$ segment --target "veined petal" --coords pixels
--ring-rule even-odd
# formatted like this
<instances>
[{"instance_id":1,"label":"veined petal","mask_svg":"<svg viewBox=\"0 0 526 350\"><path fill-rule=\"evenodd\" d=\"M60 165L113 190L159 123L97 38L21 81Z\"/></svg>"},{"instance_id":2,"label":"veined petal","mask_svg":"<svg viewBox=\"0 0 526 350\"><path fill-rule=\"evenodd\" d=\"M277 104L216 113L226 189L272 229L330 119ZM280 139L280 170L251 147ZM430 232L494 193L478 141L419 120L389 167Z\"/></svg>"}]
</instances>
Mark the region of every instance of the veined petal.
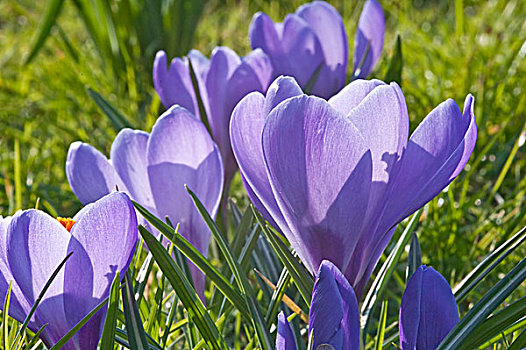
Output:
<instances>
[{"instance_id":1,"label":"veined petal","mask_svg":"<svg viewBox=\"0 0 526 350\"><path fill-rule=\"evenodd\" d=\"M121 192L114 192L83 208L74 218L76 222L71 229L72 239L69 244L68 251L73 253L65 268L64 283L64 305L68 321L71 327L75 325L105 298L109 295L109 289L117 271L123 278L133 256L138 236L135 210L128 196ZM76 338L80 349L95 349L100 338L101 324L105 313L101 310L78 332Z\"/></svg>"},{"instance_id":2,"label":"veined petal","mask_svg":"<svg viewBox=\"0 0 526 350\"><path fill-rule=\"evenodd\" d=\"M342 19L338 12L329 3L322 1L316 1L300 6L296 12L297 15L306 21L317 37L320 42L324 58L324 68L325 72L321 72L313 88L312 93L323 98L328 98L341 89L345 83L348 55L347 37Z\"/></svg>"},{"instance_id":3,"label":"veined petal","mask_svg":"<svg viewBox=\"0 0 526 350\"><path fill-rule=\"evenodd\" d=\"M294 236L286 236L311 272L316 272L322 259L330 259L338 266L343 266L349 258L347 252L353 249L364 218L368 201L372 172L371 154L361 134L349 120L330 107L327 102L315 97L300 96L288 99L279 105L270 113L263 130L263 151L272 190L283 215Z\"/></svg>"},{"instance_id":4,"label":"veined petal","mask_svg":"<svg viewBox=\"0 0 526 350\"><path fill-rule=\"evenodd\" d=\"M375 0L367 0L363 8L359 21L355 39L354 68L355 74L358 73L358 77L363 78L367 76L372 71L380 56L383 48L385 29L385 23L383 10L380 4Z\"/></svg>"},{"instance_id":5,"label":"veined petal","mask_svg":"<svg viewBox=\"0 0 526 350\"><path fill-rule=\"evenodd\" d=\"M66 175L71 188L81 203L86 204L96 201L117 188L122 191L128 190L109 161L104 155L89 144L77 141L71 144L68 152L66 164Z\"/></svg>"},{"instance_id":6,"label":"veined petal","mask_svg":"<svg viewBox=\"0 0 526 350\"><path fill-rule=\"evenodd\" d=\"M285 76L279 76L270 86L266 94L264 106L263 113L266 116L279 104L285 100L292 97L299 96L303 94L303 92L300 87L296 81L293 77Z\"/></svg>"},{"instance_id":7,"label":"veined petal","mask_svg":"<svg viewBox=\"0 0 526 350\"><path fill-rule=\"evenodd\" d=\"M477 130L473 108L474 101L472 95L467 95L463 115L454 100L448 100L442 103L429 114L414 132L410 139L401 161L400 174L393 185L393 189L379 228L387 228L402 220L424 205L444 189L460 172L467 162L475 146Z\"/></svg>"},{"instance_id":8,"label":"veined petal","mask_svg":"<svg viewBox=\"0 0 526 350\"><path fill-rule=\"evenodd\" d=\"M0 216L0 308L4 309L3 307L10 282L11 284L11 292L9 310L9 315L13 318L20 322L23 322L32 307L27 301L14 278L9 268L7 258L7 229L12 217L4 218ZM32 321L29 325L30 329L36 331L38 322Z\"/></svg>"},{"instance_id":9,"label":"veined petal","mask_svg":"<svg viewBox=\"0 0 526 350\"><path fill-rule=\"evenodd\" d=\"M344 115L348 116L352 109L359 105L365 97L371 93L378 86L386 85L384 82L376 79L370 80L365 80L359 79L354 81L353 81L346 86L339 92L328 100L329 104L335 109Z\"/></svg>"},{"instance_id":10,"label":"veined petal","mask_svg":"<svg viewBox=\"0 0 526 350\"><path fill-rule=\"evenodd\" d=\"M395 82L390 85L380 85L375 88L354 108L350 112L348 117L351 121L360 131L371 151L373 168L372 181L364 227L359 236L358 243L353 251L347 253L353 258L349 262L349 268L347 266L341 267L352 284L361 279L368 266L368 259L377 252L375 250L389 228L382 227L379 232L377 228L391 193L392 187L398 176L405 176L400 171L400 160L407 144L409 128L409 120L404 97L399 87Z\"/></svg>"},{"instance_id":11,"label":"veined petal","mask_svg":"<svg viewBox=\"0 0 526 350\"><path fill-rule=\"evenodd\" d=\"M449 285L442 275L430 267L421 266L410 279L402 298L399 321L400 339L402 350L434 350L451 329L458 323L459 317L458 310L454 296Z\"/></svg>"},{"instance_id":12,"label":"veined petal","mask_svg":"<svg viewBox=\"0 0 526 350\"><path fill-rule=\"evenodd\" d=\"M329 261L325 260L321 264L316 277L309 316L309 330L312 334L313 343L313 350L322 344L331 344L335 349L350 350L359 350L359 314L357 300L352 287L337 267Z\"/></svg>"},{"instance_id":13,"label":"veined petal","mask_svg":"<svg viewBox=\"0 0 526 350\"><path fill-rule=\"evenodd\" d=\"M110 157L114 168L126 186L132 198L144 206L151 208L154 204L147 173L147 169L146 150L149 134L143 131L137 130L133 130L125 128L120 131L116 137L111 148Z\"/></svg>"},{"instance_id":14,"label":"veined petal","mask_svg":"<svg viewBox=\"0 0 526 350\"><path fill-rule=\"evenodd\" d=\"M200 115L195 94L191 79L187 58L174 58L171 62L169 67L167 67L167 59L165 51L159 51L156 55L153 66L153 80L155 89L158 94L164 106L168 108L175 104L181 105L196 115Z\"/></svg>"},{"instance_id":15,"label":"veined petal","mask_svg":"<svg viewBox=\"0 0 526 350\"><path fill-rule=\"evenodd\" d=\"M212 217L216 215L221 197L223 186L223 168L220 153L203 124L182 107L174 106L162 115L157 121L152 130L147 148L148 171L152 192L158 213L162 217L168 216L174 225L180 224L179 232L186 238L199 250L206 255L211 234L202 218L198 212L184 186L187 185L198 197Z\"/></svg>"},{"instance_id":16,"label":"veined petal","mask_svg":"<svg viewBox=\"0 0 526 350\"><path fill-rule=\"evenodd\" d=\"M241 65L241 60L237 54L232 50L226 47L216 47L213 52L210 61L210 68L206 80L206 88L209 102L208 119L214 140L220 149L229 181L236 168L235 162L232 155L228 130L231 113L236 101L232 101L230 94L234 92L229 89L229 82L237 68ZM239 88L250 89L259 84L255 75L252 75L253 80L249 82L244 82L247 86L239 86ZM233 96L238 99L243 96ZM233 77L239 84L238 78Z\"/></svg>"},{"instance_id":17,"label":"veined petal","mask_svg":"<svg viewBox=\"0 0 526 350\"><path fill-rule=\"evenodd\" d=\"M278 315L278 321L276 341L276 350L297 350L297 347L294 335L291 329L286 316L282 311Z\"/></svg>"},{"instance_id":18,"label":"veined petal","mask_svg":"<svg viewBox=\"0 0 526 350\"><path fill-rule=\"evenodd\" d=\"M13 276L29 304L33 305L44 286L55 270L67 254L67 249L71 236L69 232L55 219L41 211L32 209L16 213L9 225L7 233L7 260ZM44 333L43 339L48 347L52 345L68 332L71 327L67 321L63 303L64 289L64 269L62 269L51 284L35 312L37 318L48 324ZM44 324L37 324L34 326L39 327Z\"/></svg>"}]
</instances>

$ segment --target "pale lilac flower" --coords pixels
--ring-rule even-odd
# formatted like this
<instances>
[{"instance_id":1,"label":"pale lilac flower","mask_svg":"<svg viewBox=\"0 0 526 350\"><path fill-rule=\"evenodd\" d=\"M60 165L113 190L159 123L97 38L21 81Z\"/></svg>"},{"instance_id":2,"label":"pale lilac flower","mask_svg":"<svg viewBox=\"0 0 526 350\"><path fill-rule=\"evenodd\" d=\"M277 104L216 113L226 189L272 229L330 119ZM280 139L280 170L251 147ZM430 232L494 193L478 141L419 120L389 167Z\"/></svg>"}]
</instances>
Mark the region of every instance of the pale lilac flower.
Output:
<instances>
[{"instance_id":1,"label":"pale lilac flower","mask_svg":"<svg viewBox=\"0 0 526 350\"><path fill-rule=\"evenodd\" d=\"M409 122L404 96L396 82L389 85L377 80L356 80L328 101L303 94L293 78L281 77L274 82L265 96L259 93L251 93L240 102L234 111L231 124L232 146L249 196L258 210L286 236L306 267L314 274L323 259L330 260L343 272L353 287L357 296L361 295L373 269L392 236L396 224L430 201L459 174L468 160L476 142L476 125L473 110L474 98L468 94L462 114L454 100L444 101L426 117L408 140Z\"/></svg>"},{"instance_id":2,"label":"pale lilac flower","mask_svg":"<svg viewBox=\"0 0 526 350\"><path fill-rule=\"evenodd\" d=\"M310 93L327 99L342 89L345 85L348 60L348 42L342 18L335 8L323 0L301 5L294 14L288 14L282 23L276 23L265 13L259 12L255 14L250 25L249 35L253 49L261 48L269 56L273 66L273 78L283 75L294 77L300 86L305 90L310 83ZM385 27L383 11L379 3L375 0L368 0L365 4L358 25L355 42L354 66L355 76L364 77L370 73L378 60L383 47Z\"/></svg>"},{"instance_id":3,"label":"pale lilac flower","mask_svg":"<svg viewBox=\"0 0 526 350\"><path fill-rule=\"evenodd\" d=\"M85 207L72 219L58 221L44 212L34 209L18 212L9 220L0 220L0 294L3 302L10 282L12 286L9 315L18 321L23 322L52 273L69 253L73 253L46 292L28 326L34 332L38 331L43 325L48 324L40 337L48 349L54 344L109 295L110 286L117 272L123 278L133 256L137 240L137 218L132 204L126 193L114 192ZM100 338L105 312L104 307L90 319L62 349L86 350L96 349Z\"/></svg>"},{"instance_id":4,"label":"pale lilac flower","mask_svg":"<svg viewBox=\"0 0 526 350\"><path fill-rule=\"evenodd\" d=\"M185 108L198 118L202 118L191 78L189 64L191 63L195 72L200 94L214 140L218 145L222 155L225 169L225 188L228 189L231 180L237 170L237 166L231 150L229 134L229 124L232 111L236 104L248 93L255 91L265 93L271 81L272 68L268 57L260 50L255 50L245 57L241 58L232 50L226 47L218 47L213 50L210 61L198 51L192 49L186 58L174 58L168 66L165 51L159 51L155 58L153 69L153 76L154 86L164 106L168 108L173 105L177 104Z\"/></svg>"},{"instance_id":5,"label":"pale lilac flower","mask_svg":"<svg viewBox=\"0 0 526 350\"><path fill-rule=\"evenodd\" d=\"M211 232L195 207L184 185L188 186L199 198L212 217L216 215L221 197L223 186L223 167L220 153L203 124L184 108L179 106L173 106L159 118L153 127L151 134L138 130L124 129L119 132L112 145L109 159L89 144L76 142L71 145L68 154L66 166L66 174L72 190L82 203L89 203L105 195L117 187L160 218L168 217L174 226L179 224L179 232L187 239L203 254L207 255ZM204 275L194 265L190 265L196 289L202 297L205 285Z\"/></svg>"}]
</instances>

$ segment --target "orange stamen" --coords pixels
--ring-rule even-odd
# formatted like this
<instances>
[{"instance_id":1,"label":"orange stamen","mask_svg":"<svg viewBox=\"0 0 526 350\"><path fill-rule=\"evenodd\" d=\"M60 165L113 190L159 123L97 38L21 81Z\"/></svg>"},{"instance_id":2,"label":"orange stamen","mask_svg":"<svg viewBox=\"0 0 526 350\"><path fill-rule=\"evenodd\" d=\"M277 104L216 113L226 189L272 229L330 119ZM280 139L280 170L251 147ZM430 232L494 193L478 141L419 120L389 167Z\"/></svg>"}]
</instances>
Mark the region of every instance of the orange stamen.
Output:
<instances>
[{"instance_id":1,"label":"orange stamen","mask_svg":"<svg viewBox=\"0 0 526 350\"><path fill-rule=\"evenodd\" d=\"M70 232L73 226L76 222L70 218L57 217L57 220L66 228L68 232Z\"/></svg>"}]
</instances>

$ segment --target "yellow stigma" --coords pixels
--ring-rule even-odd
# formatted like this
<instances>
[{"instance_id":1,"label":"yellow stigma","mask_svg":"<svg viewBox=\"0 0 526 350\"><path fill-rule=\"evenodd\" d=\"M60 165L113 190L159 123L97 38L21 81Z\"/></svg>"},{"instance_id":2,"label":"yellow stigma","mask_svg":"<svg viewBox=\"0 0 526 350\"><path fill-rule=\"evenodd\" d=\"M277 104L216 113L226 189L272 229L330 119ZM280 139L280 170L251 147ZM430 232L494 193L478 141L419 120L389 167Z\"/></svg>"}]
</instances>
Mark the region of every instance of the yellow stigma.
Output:
<instances>
[{"instance_id":1,"label":"yellow stigma","mask_svg":"<svg viewBox=\"0 0 526 350\"><path fill-rule=\"evenodd\" d=\"M71 230L71 229L76 222L77 221L72 220L71 218L67 218L57 217L57 219L67 230L69 233Z\"/></svg>"}]
</instances>

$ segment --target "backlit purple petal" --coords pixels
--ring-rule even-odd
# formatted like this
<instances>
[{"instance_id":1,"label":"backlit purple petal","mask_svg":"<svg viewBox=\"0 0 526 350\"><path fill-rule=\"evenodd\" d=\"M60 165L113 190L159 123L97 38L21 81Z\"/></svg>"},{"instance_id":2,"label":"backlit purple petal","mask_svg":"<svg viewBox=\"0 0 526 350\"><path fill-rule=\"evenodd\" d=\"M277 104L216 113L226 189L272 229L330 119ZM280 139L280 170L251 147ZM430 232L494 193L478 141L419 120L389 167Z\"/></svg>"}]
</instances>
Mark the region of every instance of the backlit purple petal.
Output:
<instances>
[{"instance_id":1,"label":"backlit purple petal","mask_svg":"<svg viewBox=\"0 0 526 350\"><path fill-rule=\"evenodd\" d=\"M121 192L114 192L100 200L83 208L74 218L76 222L71 229L72 238L67 251L74 253L65 267L64 284L64 305L68 321L71 326L75 325L105 298L109 295L109 289L117 271L123 278L134 253L138 235L137 228L137 220L134 208L128 196ZM81 349L96 349L100 336L101 324L104 314L102 310L79 331L77 338Z\"/></svg>"},{"instance_id":2,"label":"backlit purple petal","mask_svg":"<svg viewBox=\"0 0 526 350\"><path fill-rule=\"evenodd\" d=\"M226 47L216 47L213 52L210 61L210 68L206 80L206 88L209 102L208 119L214 140L220 149L227 174L229 180L236 168L235 162L232 155L229 136L228 132L231 110L235 105L230 99L230 92L229 81L236 69L241 63L241 60L234 51ZM253 83L258 83L253 74ZM245 91L246 87L239 86Z\"/></svg>"},{"instance_id":3,"label":"backlit purple petal","mask_svg":"<svg viewBox=\"0 0 526 350\"><path fill-rule=\"evenodd\" d=\"M220 153L203 124L182 107L174 106L161 116L153 127L147 147L148 171L152 192L158 213L161 218L168 216L174 225L180 224L179 232L186 238L199 250L206 255L211 234L202 218L195 207L184 185L188 186L198 197L212 217L216 215L222 193L223 179L223 170Z\"/></svg>"},{"instance_id":4,"label":"backlit purple petal","mask_svg":"<svg viewBox=\"0 0 526 350\"><path fill-rule=\"evenodd\" d=\"M263 130L263 151L272 189L282 213L293 234L286 236L311 272L315 272L323 259L330 259L337 266L345 266L350 257L346 251L352 250L361 227L368 201L372 173L371 154L361 134L348 119L329 106L327 102L315 97L299 96L284 101L270 113Z\"/></svg>"},{"instance_id":5,"label":"backlit purple petal","mask_svg":"<svg viewBox=\"0 0 526 350\"><path fill-rule=\"evenodd\" d=\"M25 298L13 277L9 268L7 258L7 228L11 220L11 217L2 218L0 215L0 308L4 308L3 307L10 282L11 284L11 292L9 310L9 315L20 322L23 322L32 307ZM36 324L33 320L29 325L32 330L36 331Z\"/></svg>"},{"instance_id":6,"label":"backlit purple petal","mask_svg":"<svg viewBox=\"0 0 526 350\"><path fill-rule=\"evenodd\" d=\"M355 39L354 66L354 70L358 77L363 78L367 76L372 71L380 56L383 48L385 29L385 23L383 9L377 0L367 0L363 8L359 21Z\"/></svg>"},{"instance_id":7,"label":"backlit purple petal","mask_svg":"<svg viewBox=\"0 0 526 350\"><path fill-rule=\"evenodd\" d=\"M246 96L236 107L232 115L230 130L233 150L241 172L243 181L251 200L268 222L284 231L289 231L281 214L273 195L265 168L261 140L264 122L269 111L285 99L302 94L301 90L293 78L287 77L280 77L269 87L266 98L258 93L252 93Z\"/></svg>"},{"instance_id":8,"label":"backlit purple petal","mask_svg":"<svg viewBox=\"0 0 526 350\"><path fill-rule=\"evenodd\" d=\"M430 267L421 266L414 274L409 281L403 296L400 311L399 325L400 335L400 341L402 350L434 350L451 329L458 323L459 317L458 310L454 296L448 283L437 271Z\"/></svg>"},{"instance_id":9,"label":"backlit purple petal","mask_svg":"<svg viewBox=\"0 0 526 350\"><path fill-rule=\"evenodd\" d=\"M127 129L122 129L116 137L111 148L110 157L114 168L126 186L131 197L144 206L150 207L154 206L152 194L150 189L147 171L146 148L149 136L149 134L143 131Z\"/></svg>"},{"instance_id":10,"label":"backlit purple petal","mask_svg":"<svg viewBox=\"0 0 526 350\"><path fill-rule=\"evenodd\" d=\"M191 78L187 58L174 58L168 68L166 53L160 50L155 57L153 68L153 80L155 89L159 95L163 104L167 108L175 104L181 105L198 116L199 111Z\"/></svg>"},{"instance_id":11,"label":"backlit purple petal","mask_svg":"<svg viewBox=\"0 0 526 350\"><path fill-rule=\"evenodd\" d=\"M300 6L296 12L297 15L306 21L317 37L320 43L323 52L324 60L323 70L320 74L312 91L313 94L321 97L328 98L343 87L345 83L348 54L347 38L344 25L341 17L337 11L328 3L321 1L316 1Z\"/></svg>"},{"instance_id":12,"label":"backlit purple petal","mask_svg":"<svg viewBox=\"0 0 526 350\"><path fill-rule=\"evenodd\" d=\"M365 80L359 79L350 83L334 96L328 100L329 104L334 108L344 115L348 116L352 109L359 105L366 96L378 86L386 84L379 80L374 79L372 80Z\"/></svg>"},{"instance_id":13,"label":"backlit purple petal","mask_svg":"<svg viewBox=\"0 0 526 350\"><path fill-rule=\"evenodd\" d=\"M348 350L359 350L359 314L357 300L352 287L347 280L335 265L330 262L325 260L321 264L316 277L309 316L309 326L310 332L313 332L313 349L322 344L331 344L335 349Z\"/></svg>"},{"instance_id":14,"label":"backlit purple petal","mask_svg":"<svg viewBox=\"0 0 526 350\"><path fill-rule=\"evenodd\" d=\"M477 129L473 109L474 98L470 94L466 99L463 115L454 100L448 100L442 103L429 114L414 132L409 141L401 162L400 174L393 186L393 190L389 199L380 227L390 226L406 217L424 205L446 187L459 173L467 162L475 145Z\"/></svg>"},{"instance_id":15,"label":"backlit purple petal","mask_svg":"<svg viewBox=\"0 0 526 350\"><path fill-rule=\"evenodd\" d=\"M297 350L297 347L293 332L288 322L286 315L282 311L278 315L278 321L276 341L276 350Z\"/></svg>"},{"instance_id":16,"label":"backlit purple petal","mask_svg":"<svg viewBox=\"0 0 526 350\"><path fill-rule=\"evenodd\" d=\"M90 145L82 142L75 142L70 145L67 157L66 166L66 175L71 188L81 203L86 204L96 201L116 189L117 186L120 191L127 191L126 187L107 158L100 152Z\"/></svg>"},{"instance_id":17,"label":"backlit purple petal","mask_svg":"<svg viewBox=\"0 0 526 350\"><path fill-rule=\"evenodd\" d=\"M66 256L71 235L57 220L38 210L28 210L16 213L8 227L7 240L7 260L13 276L28 302L33 305L48 279ZM62 269L51 284L36 310L36 317L48 323L45 332L45 341L47 346L52 345L68 332L70 328L67 323L63 300L64 280L64 269Z\"/></svg>"}]
</instances>

